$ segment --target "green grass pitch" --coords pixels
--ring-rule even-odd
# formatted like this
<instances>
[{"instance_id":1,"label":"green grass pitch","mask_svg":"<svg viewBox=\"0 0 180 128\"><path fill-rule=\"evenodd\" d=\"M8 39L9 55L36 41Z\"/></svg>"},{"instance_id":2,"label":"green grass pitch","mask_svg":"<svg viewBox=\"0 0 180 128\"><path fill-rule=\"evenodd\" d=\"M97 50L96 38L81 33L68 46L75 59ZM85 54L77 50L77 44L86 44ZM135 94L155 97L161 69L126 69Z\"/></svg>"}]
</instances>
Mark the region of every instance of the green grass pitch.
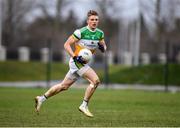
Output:
<instances>
[{"instance_id":1,"label":"green grass pitch","mask_svg":"<svg viewBox=\"0 0 180 128\"><path fill-rule=\"evenodd\" d=\"M67 91L57 95L49 99L43 105L39 116L34 111L34 96L44 93L47 89L23 88L0 88L0 127L6 127L4 126L13 127L18 127L22 126L31 127L38 127L43 126L48 127L52 126L57 127L63 126L64 127L87 127L85 126L94 127L113 127L124 126L122 127L131 126L142 127L147 126L151 127L156 126L180 126L180 93L176 93L152 92L132 90L122 90L102 89L98 89L93 96L89 105L90 110L91 110L95 117L93 118L88 118L78 111L78 108L82 100L84 93L84 89L76 89L72 88Z\"/></svg>"}]
</instances>

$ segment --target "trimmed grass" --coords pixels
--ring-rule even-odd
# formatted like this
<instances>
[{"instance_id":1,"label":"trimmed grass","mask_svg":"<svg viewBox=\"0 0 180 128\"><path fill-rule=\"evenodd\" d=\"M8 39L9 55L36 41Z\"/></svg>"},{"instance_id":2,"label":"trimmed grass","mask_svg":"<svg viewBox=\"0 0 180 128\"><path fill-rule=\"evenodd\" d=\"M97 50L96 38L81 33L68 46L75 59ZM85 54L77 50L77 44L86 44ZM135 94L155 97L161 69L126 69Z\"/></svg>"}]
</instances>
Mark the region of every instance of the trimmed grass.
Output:
<instances>
[{"instance_id":1,"label":"trimmed grass","mask_svg":"<svg viewBox=\"0 0 180 128\"><path fill-rule=\"evenodd\" d=\"M95 116L94 118L90 118L86 117L81 113L77 109L80 104L84 94L84 89L70 89L70 90L57 95L49 99L43 104L40 115L34 114L34 105L33 98L37 95L42 94L47 90L45 89L21 88L0 88L0 127L20 127L24 126L29 127L42 127L40 126L49 127L53 126L56 127L87 127L85 126L94 127L118 127L120 126L125 127L129 126L134 127L155 127L153 126L161 127L180 126L180 93L176 93L174 94L170 93L158 92L150 92L130 90L110 90L98 89L92 98L89 107Z\"/></svg>"}]
</instances>

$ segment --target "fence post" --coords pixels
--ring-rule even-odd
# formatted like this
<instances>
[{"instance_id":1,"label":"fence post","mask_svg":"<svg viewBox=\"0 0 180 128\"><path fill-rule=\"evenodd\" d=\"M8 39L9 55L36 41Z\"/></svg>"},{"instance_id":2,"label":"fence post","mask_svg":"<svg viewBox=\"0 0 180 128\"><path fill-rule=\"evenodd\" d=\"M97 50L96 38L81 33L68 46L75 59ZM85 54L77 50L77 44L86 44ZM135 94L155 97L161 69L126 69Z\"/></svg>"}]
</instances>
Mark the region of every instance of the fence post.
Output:
<instances>
[{"instance_id":1,"label":"fence post","mask_svg":"<svg viewBox=\"0 0 180 128\"><path fill-rule=\"evenodd\" d=\"M0 61L6 61L6 48L2 46L0 46Z\"/></svg>"},{"instance_id":2,"label":"fence post","mask_svg":"<svg viewBox=\"0 0 180 128\"><path fill-rule=\"evenodd\" d=\"M104 81L105 87L108 87L109 81L109 70L108 57L107 59L108 54L107 51L106 51L103 56L104 60Z\"/></svg>"},{"instance_id":3,"label":"fence post","mask_svg":"<svg viewBox=\"0 0 180 128\"><path fill-rule=\"evenodd\" d=\"M129 52L127 51L123 53L123 63L128 66L132 66L132 54Z\"/></svg>"},{"instance_id":4,"label":"fence post","mask_svg":"<svg viewBox=\"0 0 180 128\"><path fill-rule=\"evenodd\" d=\"M176 57L177 62L180 64L180 51L179 51Z\"/></svg>"},{"instance_id":5,"label":"fence post","mask_svg":"<svg viewBox=\"0 0 180 128\"><path fill-rule=\"evenodd\" d=\"M166 53L161 53L158 55L158 59L161 64L165 64L167 60L167 58Z\"/></svg>"},{"instance_id":6,"label":"fence post","mask_svg":"<svg viewBox=\"0 0 180 128\"><path fill-rule=\"evenodd\" d=\"M42 48L41 51L41 62L46 63L49 61L49 48Z\"/></svg>"},{"instance_id":7,"label":"fence post","mask_svg":"<svg viewBox=\"0 0 180 128\"><path fill-rule=\"evenodd\" d=\"M47 46L49 50L48 55L48 61L46 65L46 81L47 85L46 86L47 88L50 87L51 82L50 84L51 80L51 69L53 57L52 59L53 55L52 50L52 42L50 40L47 42Z\"/></svg>"},{"instance_id":8,"label":"fence post","mask_svg":"<svg viewBox=\"0 0 180 128\"><path fill-rule=\"evenodd\" d=\"M29 48L27 47L19 47L18 51L18 55L19 61L26 62L28 62L30 57Z\"/></svg>"},{"instance_id":9,"label":"fence post","mask_svg":"<svg viewBox=\"0 0 180 128\"><path fill-rule=\"evenodd\" d=\"M150 57L148 53L142 53L141 56L141 63L144 65L150 64Z\"/></svg>"},{"instance_id":10,"label":"fence post","mask_svg":"<svg viewBox=\"0 0 180 128\"><path fill-rule=\"evenodd\" d=\"M168 92L168 84L169 70L169 43L168 40L165 44L165 54L166 52L165 56L166 54L166 60L164 66L164 80L165 88L165 92Z\"/></svg>"}]
</instances>

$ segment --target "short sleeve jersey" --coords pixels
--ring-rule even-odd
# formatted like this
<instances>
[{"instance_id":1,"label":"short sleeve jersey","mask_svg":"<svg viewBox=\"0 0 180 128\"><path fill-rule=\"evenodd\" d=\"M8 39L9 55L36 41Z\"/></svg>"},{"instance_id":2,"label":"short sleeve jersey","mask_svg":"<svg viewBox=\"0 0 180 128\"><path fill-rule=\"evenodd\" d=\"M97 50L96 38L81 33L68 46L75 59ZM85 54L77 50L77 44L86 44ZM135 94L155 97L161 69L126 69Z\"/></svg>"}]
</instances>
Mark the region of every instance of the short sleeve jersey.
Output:
<instances>
[{"instance_id":1,"label":"short sleeve jersey","mask_svg":"<svg viewBox=\"0 0 180 128\"><path fill-rule=\"evenodd\" d=\"M104 40L104 35L103 31L97 28L94 31L90 30L88 26L87 26L76 30L75 30L73 34L74 38L77 38L79 40L75 45L75 55L78 55L79 51L83 48L86 48L92 51L93 54L98 47L98 42L102 40L103 38Z\"/></svg>"}]
</instances>

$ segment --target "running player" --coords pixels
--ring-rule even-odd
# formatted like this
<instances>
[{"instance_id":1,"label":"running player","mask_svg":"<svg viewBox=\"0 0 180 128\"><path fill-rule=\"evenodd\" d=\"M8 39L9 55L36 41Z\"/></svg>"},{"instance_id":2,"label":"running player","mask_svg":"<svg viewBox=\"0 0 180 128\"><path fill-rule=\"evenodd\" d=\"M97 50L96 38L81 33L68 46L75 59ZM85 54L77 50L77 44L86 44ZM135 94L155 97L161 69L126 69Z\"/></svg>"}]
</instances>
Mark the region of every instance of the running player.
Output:
<instances>
[{"instance_id":1,"label":"running player","mask_svg":"<svg viewBox=\"0 0 180 128\"><path fill-rule=\"evenodd\" d=\"M94 53L96 49L100 49L103 52L105 52L107 47L106 46L104 39L104 32L97 28L99 21L98 13L94 10L90 10L87 14L87 26L84 27L80 29L75 30L73 34L68 38L64 45L65 50L68 52L71 57L69 63L69 68L70 68L63 81L62 82L51 87L44 95L35 97L35 109L37 113L39 113L41 106L44 101L62 91L66 90L80 77L82 77L89 81L89 83L90 83L85 92L84 98L81 105L79 106L79 110L87 116L89 117L93 117L93 114L89 111L88 106L88 101L89 103L91 97L100 83L99 77L98 77L96 73L89 65L84 62L81 56L78 56L78 52L83 48L87 48L87 49L91 50L92 53ZM75 51L71 50L73 45L75 46ZM78 66L81 65L83 66Z\"/></svg>"}]
</instances>

